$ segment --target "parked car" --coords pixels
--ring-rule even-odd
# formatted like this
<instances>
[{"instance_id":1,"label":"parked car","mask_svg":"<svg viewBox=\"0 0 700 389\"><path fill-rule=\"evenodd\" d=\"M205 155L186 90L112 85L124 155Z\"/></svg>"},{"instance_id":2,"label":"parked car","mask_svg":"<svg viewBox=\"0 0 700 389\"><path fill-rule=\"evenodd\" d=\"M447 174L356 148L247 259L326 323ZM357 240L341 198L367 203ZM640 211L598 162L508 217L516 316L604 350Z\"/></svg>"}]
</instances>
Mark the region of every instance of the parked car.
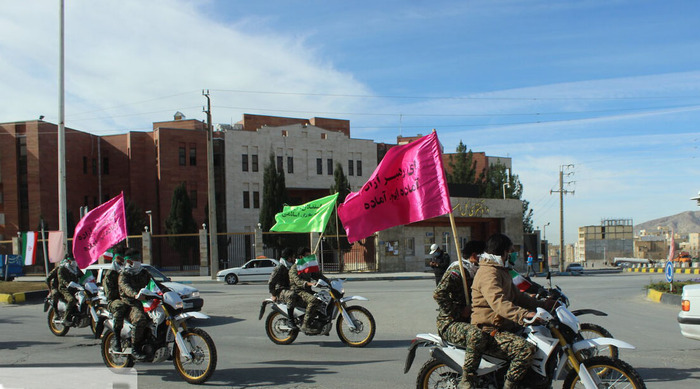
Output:
<instances>
[{"instance_id":1,"label":"parked car","mask_svg":"<svg viewBox=\"0 0 700 389\"><path fill-rule=\"evenodd\" d=\"M239 282L258 281L268 281L273 270L279 263L277 260L268 258L257 258L247 262L242 266L222 270L217 273L217 280L225 282L230 285L234 285Z\"/></svg>"},{"instance_id":2,"label":"parked car","mask_svg":"<svg viewBox=\"0 0 700 389\"><path fill-rule=\"evenodd\" d=\"M681 334L685 337L696 340L700 340L700 284L691 284L683 287L681 302L681 310L678 315L677 320L680 326Z\"/></svg>"},{"instance_id":3,"label":"parked car","mask_svg":"<svg viewBox=\"0 0 700 389\"><path fill-rule=\"evenodd\" d=\"M193 287L172 281L169 277L166 276L153 266L146 264L142 264L143 267L147 269L155 281L159 282L169 289L178 293L182 297L184 311L200 311L203 306L203 300L198 289ZM89 271L92 272L95 277L97 285L101 285L103 276L106 270L111 269L111 264L93 264L84 269L85 272Z\"/></svg>"},{"instance_id":4,"label":"parked car","mask_svg":"<svg viewBox=\"0 0 700 389\"><path fill-rule=\"evenodd\" d=\"M579 274L583 273L584 269L582 265L578 263L572 263L566 266L566 272L574 273L575 274Z\"/></svg>"}]
</instances>

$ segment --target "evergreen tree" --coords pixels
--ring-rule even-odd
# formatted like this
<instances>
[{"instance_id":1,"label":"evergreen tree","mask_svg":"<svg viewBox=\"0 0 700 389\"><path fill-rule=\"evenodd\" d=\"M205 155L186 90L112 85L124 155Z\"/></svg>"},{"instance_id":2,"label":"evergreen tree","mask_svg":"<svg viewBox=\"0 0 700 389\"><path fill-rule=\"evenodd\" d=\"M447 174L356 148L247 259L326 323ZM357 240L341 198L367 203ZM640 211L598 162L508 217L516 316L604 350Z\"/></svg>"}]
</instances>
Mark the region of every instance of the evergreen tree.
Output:
<instances>
[{"instance_id":1,"label":"evergreen tree","mask_svg":"<svg viewBox=\"0 0 700 389\"><path fill-rule=\"evenodd\" d=\"M127 235L133 235L140 234L143 230L146 223L143 210L134 202L127 197L126 196L124 201L125 205L125 213L127 229Z\"/></svg>"},{"instance_id":2,"label":"evergreen tree","mask_svg":"<svg viewBox=\"0 0 700 389\"><path fill-rule=\"evenodd\" d=\"M524 232L531 233L534 231L532 218L533 214L533 210L529 209L529 202L522 199L523 187L518 175L512 174L508 175L506 166L498 161L493 165L480 175L480 187L481 197L488 198L503 198L505 189L505 198L518 199L523 202L523 206L522 215ZM504 187L505 183L509 184Z\"/></svg>"},{"instance_id":3,"label":"evergreen tree","mask_svg":"<svg viewBox=\"0 0 700 389\"><path fill-rule=\"evenodd\" d=\"M343 171L342 165L338 162L336 162L334 172L334 182L330 189L330 194L339 193L337 200L336 207L333 212L324 233L326 236L345 235L345 231L341 221L337 216L337 204L343 203L348 194L351 192L349 182ZM339 249L342 251L346 251L350 250L351 246L346 237L344 236L338 238L328 239L325 241L334 249ZM340 247L338 247L338 242L340 242Z\"/></svg>"},{"instance_id":4,"label":"evergreen tree","mask_svg":"<svg viewBox=\"0 0 700 389\"><path fill-rule=\"evenodd\" d=\"M275 224L275 215L282 211L283 207L288 201L284 171L277 171L275 154L271 151L268 163L264 168L263 185L263 196L259 219L262 231L269 231L271 227ZM286 245L290 245L282 234L267 234L263 236L263 241L266 246L274 248L277 251L281 251Z\"/></svg>"},{"instance_id":5,"label":"evergreen tree","mask_svg":"<svg viewBox=\"0 0 700 389\"><path fill-rule=\"evenodd\" d=\"M197 232L197 226L192 214L192 207L191 202L186 190L185 183L183 182L175 188L172 196L170 212L165 222L165 229L167 234L185 234ZM197 247L198 237L187 237L178 236L168 238L169 245L179 253L181 260L185 261L191 257L191 251Z\"/></svg>"},{"instance_id":6,"label":"evergreen tree","mask_svg":"<svg viewBox=\"0 0 700 389\"><path fill-rule=\"evenodd\" d=\"M467 150L466 146L460 139L460 142L456 149L456 155L451 155L450 158L449 165L452 172L447 174L447 182L455 184L475 184L477 179L476 165L476 161L473 160L473 154L471 149Z\"/></svg>"}]
</instances>

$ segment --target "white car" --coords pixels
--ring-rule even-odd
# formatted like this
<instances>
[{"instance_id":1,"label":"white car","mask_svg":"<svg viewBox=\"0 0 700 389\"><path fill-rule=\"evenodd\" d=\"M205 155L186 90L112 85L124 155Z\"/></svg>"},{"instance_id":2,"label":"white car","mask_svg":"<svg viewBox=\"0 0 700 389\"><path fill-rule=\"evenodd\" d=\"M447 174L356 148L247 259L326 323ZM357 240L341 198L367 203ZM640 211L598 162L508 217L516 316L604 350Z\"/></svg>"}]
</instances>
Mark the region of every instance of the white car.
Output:
<instances>
[{"instance_id":1,"label":"white car","mask_svg":"<svg viewBox=\"0 0 700 389\"><path fill-rule=\"evenodd\" d=\"M203 300L200 296L199 289L176 282L172 282L170 278L166 276L153 266L146 264L142 264L143 267L147 269L155 281L160 283L169 289L179 294L182 298L184 311L201 311L203 304ZM101 285L103 276L106 270L111 269L111 264L93 264L84 269L84 272L91 271L96 280L96 284Z\"/></svg>"},{"instance_id":2,"label":"white car","mask_svg":"<svg viewBox=\"0 0 700 389\"><path fill-rule=\"evenodd\" d=\"M683 287L681 302L681 310L678 315L677 320L679 324L682 336L692 339L700 340L700 284L694 284L692 285L687 285Z\"/></svg>"},{"instance_id":3,"label":"white car","mask_svg":"<svg viewBox=\"0 0 700 389\"><path fill-rule=\"evenodd\" d=\"M279 263L277 260L268 258L258 258L246 262L243 266L226 269L218 272L217 275L217 280L225 282L230 285L234 285L239 282L258 281L268 281L273 270Z\"/></svg>"}]
</instances>

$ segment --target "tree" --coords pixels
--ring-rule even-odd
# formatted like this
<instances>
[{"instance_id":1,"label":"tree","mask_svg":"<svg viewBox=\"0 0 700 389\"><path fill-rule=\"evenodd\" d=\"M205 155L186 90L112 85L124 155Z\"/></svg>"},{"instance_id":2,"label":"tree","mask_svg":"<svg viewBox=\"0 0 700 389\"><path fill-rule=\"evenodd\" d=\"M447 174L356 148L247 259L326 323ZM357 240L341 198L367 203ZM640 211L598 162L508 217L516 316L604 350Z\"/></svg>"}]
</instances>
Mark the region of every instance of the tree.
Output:
<instances>
[{"instance_id":1,"label":"tree","mask_svg":"<svg viewBox=\"0 0 700 389\"><path fill-rule=\"evenodd\" d=\"M523 231L530 234L534 231L532 218L533 212L529 207L529 202L522 199L523 187L518 175L514 174L508 175L507 167L498 161L492 165L480 175L480 187L481 197L488 198L503 198L505 190L505 198L518 199L522 201L523 205L522 215L523 223Z\"/></svg>"},{"instance_id":2,"label":"tree","mask_svg":"<svg viewBox=\"0 0 700 389\"><path fill-rule=\"evenodd\" d=\"M186 190L185 183L183 182L175 188L172 196L170 212L165 222L165 227L166 233L171 235L197 233L197 226L192 214L192 207L191 202ZM198 238L194 237L189 237L176 236L168 238L169 245L179 253L181 260L185 261L190 258L191 250L197 247Z\"/></svg>"},{"instance_id":3,"label":"tree","mask_svg":"<svg viewBox=\"0 0 700 389\"><path fill-rule=\"evenodd\" d=\"M461 141L456 149L456 154L450 156L449 167L450 165L451 172L447 174L447 182L455 184L474 184L477 182L476 161L473 160L473 154L470 148L467 152L467 146Z\"/></svg>"},{"instance_id":4,"label":"tree","mask_svg":"<svg viewBox=\"0 0 700 389\"><path fill-rule=\"evenodd\" d=\"M127 197L125 197L125 215L126 219L127 231L128 235L140 234L146 224L143 210L134 202Z\"/></svg>"},{"instance_id":5,"label":"tree","mask_svg":"<svg viewBox=\"0 0 700 389\"><path fill-rule=\"evenodd\" d=\"M269 161L264 169L263 184L263 196L259 219L262 231L269 231L271 227L275 224L275 215L282 211L283 207L288 201L288 195L286 187L284 171L277 171L276 164L276 158L274 152L270 152ZM284 235L280 234L268 234L263 236L263 241L266 246L274 248L277 251L281 251L285 246L291 243L285 242Z\"/></svg>"},{"instance_id":6,"label":"tree","mask_svg":"<svg viewBox=\"0 0 700 389\"><path fill-rule=\"evenodd\" d=\"M336 162L334 172L334 182L330 189L330 194L338 193L336 207L329 221L324 234L328 236L345 235L345 231L341 221L337 216L337 204L344 202L347 195L351 192L349 182L343 171L342 165L338 162ZM351 246L346 237L339 237L339 239L328 239L327 242L333 249L339 249L342 251L346 251L350 250ZM340 241L340 247L338 244Z\"/></svg>"}]
</instances>

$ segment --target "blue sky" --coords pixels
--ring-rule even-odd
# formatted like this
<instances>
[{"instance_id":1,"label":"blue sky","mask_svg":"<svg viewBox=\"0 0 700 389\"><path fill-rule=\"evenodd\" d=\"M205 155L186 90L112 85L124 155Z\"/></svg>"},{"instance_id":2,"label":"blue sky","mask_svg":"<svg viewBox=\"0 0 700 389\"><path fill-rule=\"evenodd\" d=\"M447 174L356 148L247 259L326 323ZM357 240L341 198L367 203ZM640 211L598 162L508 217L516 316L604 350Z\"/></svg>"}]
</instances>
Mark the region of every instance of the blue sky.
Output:
<instances>
[{"instance_id":1,"label":"blue sky","mask_svg":"<svg viewBox=\"0 0 700 389\"><path fill-rule=\"evenodd\" d=\"M559 200L549 192L557 189L560 166L573 164L566 189L576 193L565 197L565 238L572 244L578 226L599 224L602 218L631 218L637 223L698 208L690 199L700 188L700 1L587 1L261 1L111 1L70 0L66 6L66 125L98 135L150 130L153 121L169 120L178 109L188 117L204 120L202 89L211 90L213 120L218 123L237 122L243 113L301 117L331 117L351 120L352 137L394 143L397 135L426 134L435 127L447 153L453 151L461 139L472 150L513 158L513 173L518 174L535 214L535 227L550 222L546 238L559 241ZM58 0L36 0L29 2L0 1L0 122L37 119L58 122Z\"/></svg>"}]
</instances>

